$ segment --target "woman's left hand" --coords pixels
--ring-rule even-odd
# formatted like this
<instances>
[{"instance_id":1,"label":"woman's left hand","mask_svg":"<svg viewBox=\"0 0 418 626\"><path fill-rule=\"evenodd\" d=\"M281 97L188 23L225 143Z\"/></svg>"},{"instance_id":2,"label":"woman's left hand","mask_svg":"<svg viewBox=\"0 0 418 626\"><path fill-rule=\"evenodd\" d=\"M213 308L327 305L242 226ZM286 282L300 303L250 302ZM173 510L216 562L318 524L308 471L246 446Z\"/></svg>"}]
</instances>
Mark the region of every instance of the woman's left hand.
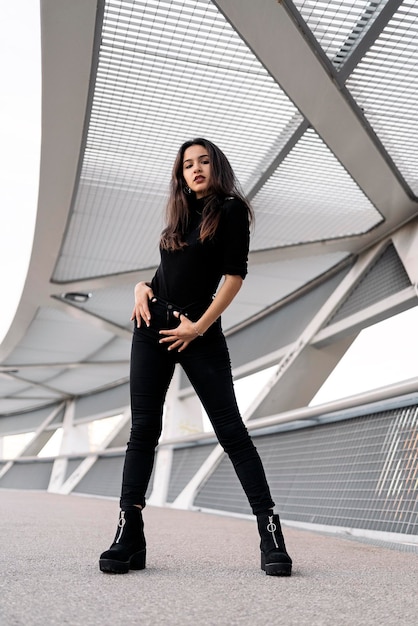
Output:
<instances>
[{"instance_id":1,"label":"woman's left hand","mask_svg":"<svg viewBox=\"0 0 418 626\"><path fill-rule=\"evenodd\" d=\"M178 349L179 352L183 351L191 342L198 337L198 335L194 323L188 319L185 315L176 311L172 314L180 320L180 324L176 328L168 330L160 330L159 334L164 336L160 341L160 343L169 343L168 350Z\"/></svg>"}]
</instances>

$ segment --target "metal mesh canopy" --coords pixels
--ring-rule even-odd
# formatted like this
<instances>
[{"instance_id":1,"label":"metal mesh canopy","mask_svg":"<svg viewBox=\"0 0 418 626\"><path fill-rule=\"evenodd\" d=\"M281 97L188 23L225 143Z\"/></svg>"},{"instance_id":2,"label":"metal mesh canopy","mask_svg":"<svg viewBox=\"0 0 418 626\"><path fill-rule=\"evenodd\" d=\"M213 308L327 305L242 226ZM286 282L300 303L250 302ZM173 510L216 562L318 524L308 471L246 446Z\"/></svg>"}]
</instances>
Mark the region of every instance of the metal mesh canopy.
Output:
<instances>
[{"instance_id":1,"label":"metal mesh canopy","mask_svg":"<svg viewBox=\"0 0 418 626\"><path fill-rule=\"evenodd\" d=\"M378 213L314 131L310 129L303 136L273 175L254 198L254 204L257 214L257 228L253 244L254 248L271 247L351 235L368 230L381 220Z\"/></svg>"},{"instance_id":2,"label":"metal mesh canopy","mask_svg":"<svg viewBox=\"0 0 418 626\"><path fill-rule=\"evenodd\" d=\"M365 34L382 9L389 0L330 0L318 2L314 0L295 0L294 4L312 31L316 39L331 61L338 67L342 64Z\"/></svg>"},{"instance_id":3,"label":"metal mesh canopy","mask_svg":"<svg viewBox=\"0 0 418 626\"><path fill-rule=\"evenodd\" d=\"M283 132L283 143L287 137L287 127L296 114L295 107L211 2L129 2L112 0L106 3L96 83L81 177L81 184L69 230L54 277L58 281L142 268L157 263L156 250L172 162L179 146L190 137L206 137L219 144L228 155L244 188L250 184L255 174L266 166L266 158ZM109 247L116 251L109 260Z\"/></svg>"},{"instance_id":4,"label":"metal mesh canopy","mask_svg":"<svg viewBox=\"0 0 418 626\"><path fill-rule=\"evenodd\" d=\"M350 77L347 86L390 155L414 193L418 196L418 162L416 152L418 141L418 68L417 58L418 44L418 6L415 0L405 0L397 12Z\"/></svg>"}]
</instances>

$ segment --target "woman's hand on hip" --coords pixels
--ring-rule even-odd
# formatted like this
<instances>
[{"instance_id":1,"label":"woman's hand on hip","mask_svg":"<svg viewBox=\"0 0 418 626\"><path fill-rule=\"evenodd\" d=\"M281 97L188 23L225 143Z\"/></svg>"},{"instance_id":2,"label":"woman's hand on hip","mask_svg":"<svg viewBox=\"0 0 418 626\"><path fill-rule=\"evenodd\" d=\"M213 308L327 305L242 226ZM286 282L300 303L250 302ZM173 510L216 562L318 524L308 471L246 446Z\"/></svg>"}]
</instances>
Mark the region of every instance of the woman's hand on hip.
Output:
<instances>
[{"instance_id":1,"label":"woman's hand on hip","mask_svg":"<svg viewBox=\"0 0 418 626\"><path fill-rule=\"evenodd\" d=\"M150 324L151 315L149 308L149 302L154 296L152 289L148 283L144 282L141 282L136 285L134 290L135 298L135 305L131 317L131 321L136 319L137 328L141 326L141 321L143 320L148 328Z\"/></svg>"},{"instance_id":2,"label":"woman's hand on hip","mask_svg":"<svg viewBox=\"0 0 418 626\"><path fill-rule=\"evenodd\" d=\"M159 334L165 336L160 341L160 343L168 343L168 350L178 349L179 352L183 351L192 341L198 337L194 323L184 315L176 311L172 314L180 320L180 324L176 328L167 330L160 330Z\"/></svg>"}]
</instances>

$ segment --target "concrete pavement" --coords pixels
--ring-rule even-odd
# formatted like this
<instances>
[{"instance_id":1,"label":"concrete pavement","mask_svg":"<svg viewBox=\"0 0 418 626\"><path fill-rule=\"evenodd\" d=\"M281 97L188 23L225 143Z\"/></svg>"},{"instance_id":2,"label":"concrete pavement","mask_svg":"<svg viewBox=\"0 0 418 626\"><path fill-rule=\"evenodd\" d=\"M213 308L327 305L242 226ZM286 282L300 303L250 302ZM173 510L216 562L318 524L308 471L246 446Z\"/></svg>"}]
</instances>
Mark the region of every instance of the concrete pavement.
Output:
<instances>
[{"instance_id":1,"label":"concrete pavement","mask_svg":"<svg viewBox=\"0 0 418 626\"><path fill-rule=\"evenodd\" d=\"M118 515L117 501L77 496L62 496L40 492L0 490L0 525L2 541L0 561L0 626L101 625L206 625L210 626L239 625L340 626L359 625L412 626L418 623L418 554L290 528L284 528L288 550L294 560L294 572L291 578L268 577L259 568L258 536L255 521L194 512L147 507L144 512L148 550L146 570L117 576L100 573L97 556L112 542Z\"/></svg>"}]
</instances>

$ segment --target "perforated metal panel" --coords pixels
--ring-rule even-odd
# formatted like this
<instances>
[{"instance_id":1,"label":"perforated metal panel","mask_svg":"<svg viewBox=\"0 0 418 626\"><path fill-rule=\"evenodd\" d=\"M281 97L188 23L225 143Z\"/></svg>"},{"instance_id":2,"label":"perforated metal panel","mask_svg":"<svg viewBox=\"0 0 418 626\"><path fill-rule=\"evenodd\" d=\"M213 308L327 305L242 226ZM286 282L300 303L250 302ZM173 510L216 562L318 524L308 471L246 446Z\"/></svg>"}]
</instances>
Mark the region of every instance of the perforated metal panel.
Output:
<instances>
[{"instance_id":1,"label":"perforated metal panel","mask_svg":"<svg viewBox=\"0 0 418 626\"><path fill-rule=\"evenodd\" d=\"M319 43L330 59L337 67L344 61L352 50L356 46L387 2L387 0L328 0L324 2L315 2L311 0L293 0L295 5L298 9Z\"/></svg>"},{"instance_id":2,"label":"perforated metal panel","mask_svg":"<svg viewBox=\"0 0 418 626\"><path fill-rule=\"evenodd\" d=\"M255 196L252 203L256 212L256 229L252 241L252 249L269 248L354 235L365 232L382 221L382 217L369 200L314 130L308 129L269 179Z\"/></svg>"},{"instance_id":3,"label":"perforated metal panel","mask_svg":"<svg viewBox=\"0 0 418 626\"><path fill-rule=\"evenodd\" d=\"M119 497L120 495L124 456L116 456L112 457L100 457L89 471L74 488L74 492L79 493L93 494L110 497Z\"/></svg>"},{"instance_id":4,"label":"perforated metal panel","mask_svg":"<svg viewBox=\"0 0 418 626\"><path fill-rule=\"evenodd\" d=\"M327 323L328 326L384 299L403 290L411 285L408 275L393 245L391 243L383 253L368 270L346 299L337 310Z\"/></svg>"},{"instance_id":5,"label":"perforated metal panel","mask_svg":"<svg viewBox=\"0 0 418 626\"><path fill-rule=\"evenodd\" d=\"M107 457L100 457L85 476L82 478L73 491L77 493L83 493L111 497L119 497L121 489L122 475L125 455ZM147 498L151 494L154 477L154 470L153 470L146 496Z\"/></svg>"},{"instance_id":6,"label":"perforated metal panel","mask_svg":"<svg viewBox=\"0 0 418 626\"><path fill-rule=\"evenodd\" d=\"M196 447L179 448L173 451L173 457L167 501L172 503L191 479L202 464L207 458L214 448L216 444L209 444Z\"/></svg>"},{"instance_id":7,"label":"perforated metal panel","mask_svg":"<svg viewBox=\"0 0 418 626\"><path fill-rule=\"evenodd\" d=\"M47 490L53 465L52 461L39 461L31 463L22 463L16 462L13 465L0 480L0 488L22 489L33 490L31 489L42 490Z\"/></svg>"},{"instance_id":8,"label":"perforated metal panel","mask_svg":"<svg viewBox=\"0 0 418 626\"><path fill-rule=\"evenodd\" d=\"M267 436L254 437L254 441L261 455L276 506L283 519L305 522L409 534L418 534L418 406L415 405L333 423ZM250 509L229 460L225 457L213 474L199 492L194 502L196 506L250 514Z\"/></svg>"},{"instance_id":9,"label":"perforated metal panel","mask_svg":"<svg viewBox=\"0 0 418 626\"><path fill-rule=\"evenodd\" d=\"M64 481L67 480L80 464L84 459L82 458L78 458L76 459L69 459L67 463L67 466Z\"/></svg>"}]
</instances>

